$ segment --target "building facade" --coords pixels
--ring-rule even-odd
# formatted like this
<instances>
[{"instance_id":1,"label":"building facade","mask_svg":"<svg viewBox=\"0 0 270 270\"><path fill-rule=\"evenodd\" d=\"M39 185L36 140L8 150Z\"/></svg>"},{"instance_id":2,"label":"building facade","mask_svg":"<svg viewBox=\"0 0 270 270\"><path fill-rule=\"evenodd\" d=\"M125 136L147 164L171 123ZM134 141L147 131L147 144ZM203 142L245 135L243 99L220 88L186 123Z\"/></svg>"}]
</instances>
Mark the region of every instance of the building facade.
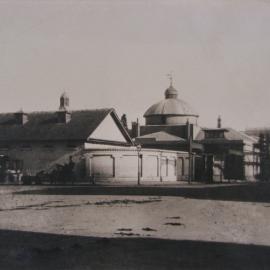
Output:
<instances>
[{"instance_id":1,"label":"building facade","mask_svg":"<svg viewBox=\"0 0 270 270\"><path fill-rule=\"evenodd\" d=\"M142 183L151 182L171 182L185 180L188 178L188 172L189 174L187 163L188 158L188 153L182 152L171 151L151 149L139 149L135 147L125 148L115 147L111 148L107 147L101 148L94 145L86 145L86 149L84 157L86 162L86 171L88 176L92 179L90 180L96 183L101 183L109 181L111 183L126 183L130 181Z\"/></svg>"},{"instance_id":2,"label":"building facade","mask_svg":"<svg viewBox=\"0 0 270 270\"><path fill-rule=\"evenodd\" d=\"M60 105L58 111L28 113L21 111L14 113L0 114L0 182L18 182L21 176L35 176L41 173L50 174L58 168L64 168L70 161L74 162L74 177L79 181L96 183L129 181L154 181L159 182L180 180L186 178L187 172L185 161L188 157L187 153L182 151L152 150L136 147L130 136L118 117L114 109L106 109L73 111L69 110L69 97L64 93L60 98Z\"/></svg>"},{"instance_id":3,"label":"building facade","mask_svg":"<svg viewBox=\"0 0 270 270\"><path fill-rule=\"evenodd\" d=\"M211 129L205 128L200 131L196 138L204 147L204 154L207 166L207 178L214 181L221 181L225 179L234 180L247 180L251 181L257 179L260 172L260 153L258 148L256 147L257 139L246 134L235 130L231 128L222 128L220 124L217 128Z\"/></svg>"},{"instance_id":4,"label":"building facade","mask_svg":"<svg viewBox=\"0 0 270 270\"><path fill-rule=\"evenodd\" d=\"M144 148L169 150L176 151L185 151L189 153L190 166L190 177L195 180L204 181L222 181L226 179L249 180L255 180L259 173L260 169L260 165L259 150L256 146L258 140L254 137L230 128L225 129L221 127L221 119L219 116L217 128L213 129L201 128L198 123L199 116L188 103L178 98L178 92L171 83L168 89L165 90L165 99L149 107L144 114L145 121L145 125L140 126L138 122L133 122L130 132L131 136L135 138L135 142L141 144Z\"/></svg>"}]
</instances>

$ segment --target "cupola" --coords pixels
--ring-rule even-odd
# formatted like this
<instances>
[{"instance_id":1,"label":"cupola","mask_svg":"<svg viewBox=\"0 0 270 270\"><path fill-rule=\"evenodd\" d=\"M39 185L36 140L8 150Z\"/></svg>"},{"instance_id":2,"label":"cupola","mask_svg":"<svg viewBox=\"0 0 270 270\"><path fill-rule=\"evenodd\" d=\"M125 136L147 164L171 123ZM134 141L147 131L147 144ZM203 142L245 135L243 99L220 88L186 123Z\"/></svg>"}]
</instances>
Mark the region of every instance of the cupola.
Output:
<instances>
[{"instance_id":1,"label":"cupola","mask_svg":"<svg viewBox=\"0 0 270 270\"><path fill-rule=\"evenodd\" d=\"M66 124L66 123L70 122L71 118L71 114L68 110L69 104L69 99L68 95L64 92L61 96L60 98L60 102L59 111L57 113L57 117L58 123L62 123Z\"/></svg>"},{"instance_id":2,"label":"cupola","mask_svg":"<svg viewBox=\"0 0 270 270\"><path fill-rule=\"evenodd\" d=\"M60 104L59 108L60 112L62 110L68 110L69 104L69 98L66 92L65 92L61 95L60 100Z\"/></svg>"}]
</instances>

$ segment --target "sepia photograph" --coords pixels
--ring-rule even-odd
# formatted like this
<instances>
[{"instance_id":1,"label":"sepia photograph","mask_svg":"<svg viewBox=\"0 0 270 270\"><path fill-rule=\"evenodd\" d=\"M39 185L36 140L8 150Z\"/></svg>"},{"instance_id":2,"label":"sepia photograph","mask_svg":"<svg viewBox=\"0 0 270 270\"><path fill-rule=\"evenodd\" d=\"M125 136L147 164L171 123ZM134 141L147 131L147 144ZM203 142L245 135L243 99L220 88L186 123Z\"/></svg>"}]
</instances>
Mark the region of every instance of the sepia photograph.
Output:
<instances>
[{"instance_id":1,"label":"sepia photograph","mask_svg":"<svg viewBox=\"0 0 270 270\"><path fill-rule=\"evenodd\" d=\"M1 270L211 270L270 270L270 117L270 0L0 0L0 266Z\"/></svg>"}]
</instances>

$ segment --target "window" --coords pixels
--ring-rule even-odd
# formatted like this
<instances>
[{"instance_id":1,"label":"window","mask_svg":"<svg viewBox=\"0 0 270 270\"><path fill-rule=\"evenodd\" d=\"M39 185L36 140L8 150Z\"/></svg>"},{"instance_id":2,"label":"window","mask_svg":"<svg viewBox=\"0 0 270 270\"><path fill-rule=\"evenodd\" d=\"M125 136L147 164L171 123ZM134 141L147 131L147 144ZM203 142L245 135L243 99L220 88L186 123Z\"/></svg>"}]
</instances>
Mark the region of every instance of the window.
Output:
<instances>
[{"instance_id":1,"label":"window","mask_svg":"<svg viewBox=\"0 0 270 270\"><path fill-rule=\"evenodd\" d=\"M205 138L209 138L213 139L214 137L214 139L219 138L224 138L224 131L205 131Z\"/></svg>"}]
</instances>

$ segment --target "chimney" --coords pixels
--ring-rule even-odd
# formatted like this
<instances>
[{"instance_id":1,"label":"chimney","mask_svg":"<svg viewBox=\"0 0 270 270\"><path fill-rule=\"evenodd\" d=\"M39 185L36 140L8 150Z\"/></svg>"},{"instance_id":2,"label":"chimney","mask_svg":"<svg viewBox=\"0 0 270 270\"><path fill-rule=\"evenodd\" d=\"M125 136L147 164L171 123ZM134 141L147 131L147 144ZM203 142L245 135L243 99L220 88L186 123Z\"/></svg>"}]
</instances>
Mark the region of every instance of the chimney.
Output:
<instances>
[{"instance_id":1,"label":"chimney","mask_svg":"<svg viewBox=\"0 0 270 270\"><path fill-rule=\"evenodd\" d=\"M217 124L217 128L221 128L221 116L218 116Z\"/></svg>"},{"instance_id":2,"label":"chimney","mask_svg":"<svg viewBox=\"0 0 270 270\"><path fill-rule=\"evenodd\" d=\"M186 124L186 138L188 141L191 137L193 140L193 133L194 135L193 128L194 128L193 124L190 124L189 119L187 119Z\"/></svg>"},{"instance_id":3,"label":"chimney","mask_svg":"<svg viewBox=\"0 0 270 270\"><path fill-rule=\"evenodd\" d=\"M140 125L138 117L137 119L137 137L141 136L140 135Z\"/></svg>"},{"instance_id":4,"label":"chimney","mask_svg":"<svg viewBox=\"0 0 270 270\"><path fill-rule=\"evenodd\" d=\"M28 114L24 113L23 110L19 110L21 111L14 113L15 118L16 122L16 124L23 125L27 123L28 121Z\"/></svg>"},{"instance_id":5,"label":"chimney","mask_svg":"<svg viewBox=\"0 0 270 270\"><path fill-rule=\"evenodd\" d=\"M137 117L137 122L132 122L132 137L135 138L140 136L140 126L138 118Z\"/></svg>"}]
</instances>

